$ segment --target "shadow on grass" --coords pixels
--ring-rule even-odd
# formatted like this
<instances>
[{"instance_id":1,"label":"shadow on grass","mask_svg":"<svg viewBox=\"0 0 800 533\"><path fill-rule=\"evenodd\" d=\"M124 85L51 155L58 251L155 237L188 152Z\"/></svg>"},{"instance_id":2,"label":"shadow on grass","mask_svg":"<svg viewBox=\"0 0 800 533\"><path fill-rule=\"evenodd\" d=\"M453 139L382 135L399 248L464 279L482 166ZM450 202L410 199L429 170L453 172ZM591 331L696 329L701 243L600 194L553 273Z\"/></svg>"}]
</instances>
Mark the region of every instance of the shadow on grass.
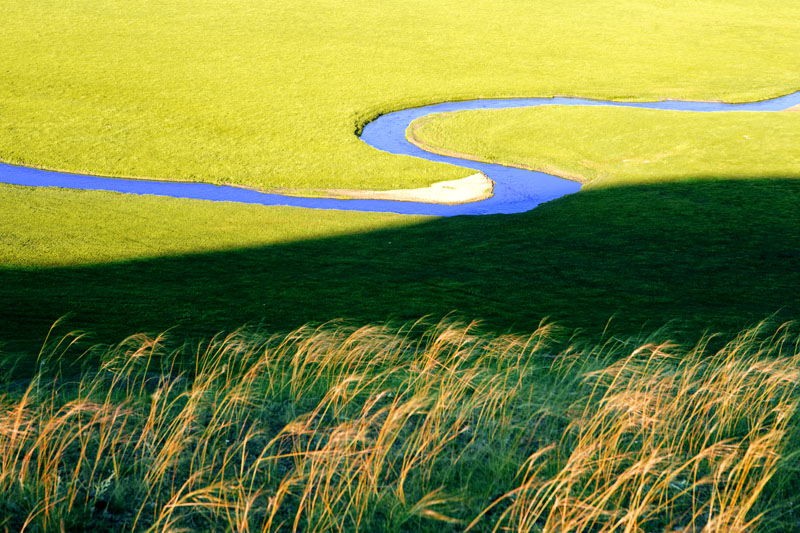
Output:
<instances>
[{"instance_id":1,"label":"shadow on grass","mask_svg":"<svg viewBox=\"0 0 800 533\"><path fill-rule=\"evenodd\" d=\"M675 336L695 337L704 330L732 331L776 313L778 321L800 317L800 179L702 180L590 190L546 204L527 214L439 219L405 228L258 248L81 267L32 270L0 268L0 338L6 342L6 351L36 351L52 322L69 313L64 328L80 328L92 332L94 341L117 341L127 334L177 327L173 337L205 336L250 322L279 332L310 321L318 322L340 317L360 322L415 319L425 315L441 316L451 312L466 319L481 319L491 330L532 330L544 316L570 328L583 328L588 336L600 333L612 315L614 333L626 334L670 324Z\"/></svg>"}]
</instances>

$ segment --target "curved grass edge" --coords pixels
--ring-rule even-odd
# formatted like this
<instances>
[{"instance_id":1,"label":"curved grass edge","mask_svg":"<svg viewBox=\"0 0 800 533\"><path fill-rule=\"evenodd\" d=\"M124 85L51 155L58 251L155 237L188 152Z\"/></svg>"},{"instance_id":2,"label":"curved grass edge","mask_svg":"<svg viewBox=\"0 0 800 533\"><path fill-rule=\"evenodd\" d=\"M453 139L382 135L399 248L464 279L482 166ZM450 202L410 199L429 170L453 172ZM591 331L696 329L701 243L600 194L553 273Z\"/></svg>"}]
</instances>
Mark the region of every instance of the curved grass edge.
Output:
<instances>
[{"instance_id":1,"label":"curved grass edge","mask_svg":"<svg viewBox=\"0 0 800 533\"><path fill-rule=\"evenodd\" d=\"M426 191L422 200L417 196L421 191L394 190L389 193L373 191L316 189L309 198L302 190L287 191L289 195L266 193L252 187L211 185L204 182L183 182L187 186L181 189L180 182L132 179L126 180L86 175L72 175L74 188L102 190L140 194L152 194L173 197L312 208L445 216L469 214L474 215L524 212L543 203L577 191L578 187L565 184L564 180L577 181L575 176L561 176L558 170L548 169L549 172L535 172L530 176L512 172L510 167L504 170L497 165L469 162L465 159L436 155L432 157L407 139L406 128L411 121L427 112L440 112L442 108L459 109L458 101L448 105L404 109L394 122L376 119L367 140L363 130L361 140L376 149L399 155L409 155L469 168L482 172L499 186L490 192L488 186L480 188L477 194L453 200L445 195L443 199ZM545 104L558 105L611 105L629 107L709 111L728 111L727 107L737 104L709 104L701 101L663 100L639 104L632 102L574 99L550 97L542 99L481 100L468 103L477 108L525 107ZM63 181L66 176L26 167L19 167L25 170L11 171L11 177L3 182L20 185L62 187L71 183ZM767 108L771 111L780 110L779 105L795 105L800 95L792 92L780 103L759 107L760 102L770 102L776 99L752 101L748 110ZM438 183L432 189L445 189L451 186ZM155 185L145 186L134 182L147 180ZM252 194L237 191L251 190Z\"/></svg>"},{"instance_id":2,"label":"curved grass edge","mask_svg":"<svg viewBox=\"0 0 800 533\"><path fill-rule=\"evenodd\" d=\"M418 118L411 123L406 131L406 139L415 146L423 150L437 155L502 166L510 168L516 168L529 171L546 173L564 179L577 182L584 185L590 181L584 177L577 174L571 174L556 167L546 165L538 166L527 165L516 163L510 163L505 161L479 157L474 155L433 145L426 142L418 135L418 130L436 115L440 114L445 115L449 113L435 113Z\"/></svg>"},{"instance_id":3,"label":"curved grass edge","mask_svg":"<svg viewBox=\"0 0 800 533\"><path fill-rule=\"evenodd\" d=\"M791 95L800 92L800 85L790 89L774 89L757 91L758 96L754 97L747 93L740 97L702 98L695 98L691 96L686 96L679 98L665 98L656 92L649 96L633 95L606 95L595 93L584 94L576 93L564 93L539 95L510 92L501 92L481 95L435 96L430 98L414 99L398 103L381 106L373 106L355 114L353 126L353 135L360 136L365 126L381 117L395 112L450 103L466 102L476 100L543 99L580 99L600 102L623 103L679 102L715 103L726 104L743 104L765 102Z\"/></svg>"},{"instance_id":4,"label":"curved grass edge","mask_svg":"<svg viewBox=\"0 0 800 533\"><path fill-rule=\"evenodd\" d=\"M361 199L380 200L447 205L458 205L480 201L493 197L494 182L481 172L469 176L460 179L436 182L426 187L406 189L384 190L336 189L312 189L308 190L278 189L269 192L289 196L314 197L340 199Z\"/></svg>"},{"instance_id":5,"label":"curved grass edge","mask_svg":"<svg viewBox=\"0 0 800 533\"><path fill-rule=\"evenodd\" d=\"M426 187L387 190L334 188L265 188L228 182L219 183L201 180L172 179L112 174L95 173L84 170L77 171L26 164L15 161L8 161L0 158L0 164L63 174L75 174L90 177L158 182L218 185L238 188L259 193L301 198L314 198L348 200L382 200L445 205L458 205L483 200L492 197L494 183L481 172L457 180L437 181ZM475 182L475 176L481 176L484 183L479 187ZM443 194L448 188L454 191L451 195Z\"/></svg>"}]
</instances>

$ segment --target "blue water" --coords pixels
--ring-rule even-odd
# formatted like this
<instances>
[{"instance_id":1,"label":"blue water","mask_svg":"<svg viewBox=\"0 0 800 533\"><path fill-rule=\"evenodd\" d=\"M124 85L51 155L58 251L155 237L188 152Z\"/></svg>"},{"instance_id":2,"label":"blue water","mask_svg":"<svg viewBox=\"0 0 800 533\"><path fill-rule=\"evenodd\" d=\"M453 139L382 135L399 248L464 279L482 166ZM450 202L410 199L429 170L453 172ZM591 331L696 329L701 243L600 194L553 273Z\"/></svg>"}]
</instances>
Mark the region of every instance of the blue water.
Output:
<instances>
[{"instance_id":1,"label":"blue water","mask_svg":"<svg viewBox=\"0 0 800 533\"><path fill-rule=\"evenodd\" d=\"M493 197L481 201L452 206L423 203L377 200L346 200L294 197L263 193L242 188L207 184L110 178L42 170L0 163L0 182L35 187L56 187L76 189L111 191L126 193L280 206L441 216L517 213L527 211L543 203L578 191L581 184L544 173L470 161L426 152L406 140L405 131L412 121L428 114L459 110L496 109L550 105L572 106L578 105L626 107L703 112L738 111L780 111L800 104L800 91L789 95L755 103L737 104L673 101L638 103L612 102L574 98L490 99L445 103L403 110L383 115L365 126L360 139L375 148L394 154L407 155L440 162L444 162L482 172L495 182Z\"/></svg>"}]
</instances>

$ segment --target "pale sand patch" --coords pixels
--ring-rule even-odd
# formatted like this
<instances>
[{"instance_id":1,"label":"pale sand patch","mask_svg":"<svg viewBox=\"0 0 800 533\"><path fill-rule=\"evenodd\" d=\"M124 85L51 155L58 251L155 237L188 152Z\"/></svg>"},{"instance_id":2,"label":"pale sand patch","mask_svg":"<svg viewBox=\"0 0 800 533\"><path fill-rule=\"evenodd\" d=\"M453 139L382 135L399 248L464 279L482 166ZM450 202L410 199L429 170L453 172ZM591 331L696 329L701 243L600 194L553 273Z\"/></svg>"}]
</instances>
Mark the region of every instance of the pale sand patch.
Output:
<instances>
[{"instance_id":1,"label":"pale sand patch","mask_svg":"<svg viewBox=\"0 0 800 533\"><path fill-rule=\"evenodd\" d=\"M377 191L350 189L337 189L289 190L272 191L285 195L322 197L344 199L362 199L385 200L415 202L453 205L477 201L489 198L493 193L494 182L482 173L478 173L461 179L439 182L423 188Z\"/></svg>"},{"instance_id":2,"label":"pale sand patch","mask_svg":"<svg viewBox=\"0 0 800 533\"><path fill-rule=\"evenodd\" d=\"M794 106L783 111L794 112L800 112L800 105L795 105L797 106Z\"/></svg>"}]
</instances>

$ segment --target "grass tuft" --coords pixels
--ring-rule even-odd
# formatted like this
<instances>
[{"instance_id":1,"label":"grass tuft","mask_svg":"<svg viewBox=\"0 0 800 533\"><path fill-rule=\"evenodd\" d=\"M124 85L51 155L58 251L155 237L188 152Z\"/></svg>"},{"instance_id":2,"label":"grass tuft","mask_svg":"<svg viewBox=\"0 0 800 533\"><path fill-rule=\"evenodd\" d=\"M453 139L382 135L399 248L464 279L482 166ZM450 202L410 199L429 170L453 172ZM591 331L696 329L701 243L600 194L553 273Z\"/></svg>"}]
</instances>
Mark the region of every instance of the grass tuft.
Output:
<instances>
[{"instance_id":1,"label":"grass tuft","mask_svg":"<svg viewBox=\"0 0 800 533\"><path fill-rule=\"evenodd\" d=\"M37 374L29 380L4 383L0 397L0 524L5 530L242 531L462 530L483 531L748 531L759 528L791 529L791 488L797 480L791 467L800 376L798 340L789 324L772 331L761 325L715 350L707 339L693 347L611 338L598 346L574 346L554 354L549 347L553 328L544 325L528 336L485 334L478 325L446 321L431 325L422 320L403 327L376 326L350 327L334 323L273 337L245 329L171 352L164 337L132 336L116 346L95 349L102 363L69 378L54 363L70 345L71 338L45 344Z\"/></svg>"}]
</instances>

